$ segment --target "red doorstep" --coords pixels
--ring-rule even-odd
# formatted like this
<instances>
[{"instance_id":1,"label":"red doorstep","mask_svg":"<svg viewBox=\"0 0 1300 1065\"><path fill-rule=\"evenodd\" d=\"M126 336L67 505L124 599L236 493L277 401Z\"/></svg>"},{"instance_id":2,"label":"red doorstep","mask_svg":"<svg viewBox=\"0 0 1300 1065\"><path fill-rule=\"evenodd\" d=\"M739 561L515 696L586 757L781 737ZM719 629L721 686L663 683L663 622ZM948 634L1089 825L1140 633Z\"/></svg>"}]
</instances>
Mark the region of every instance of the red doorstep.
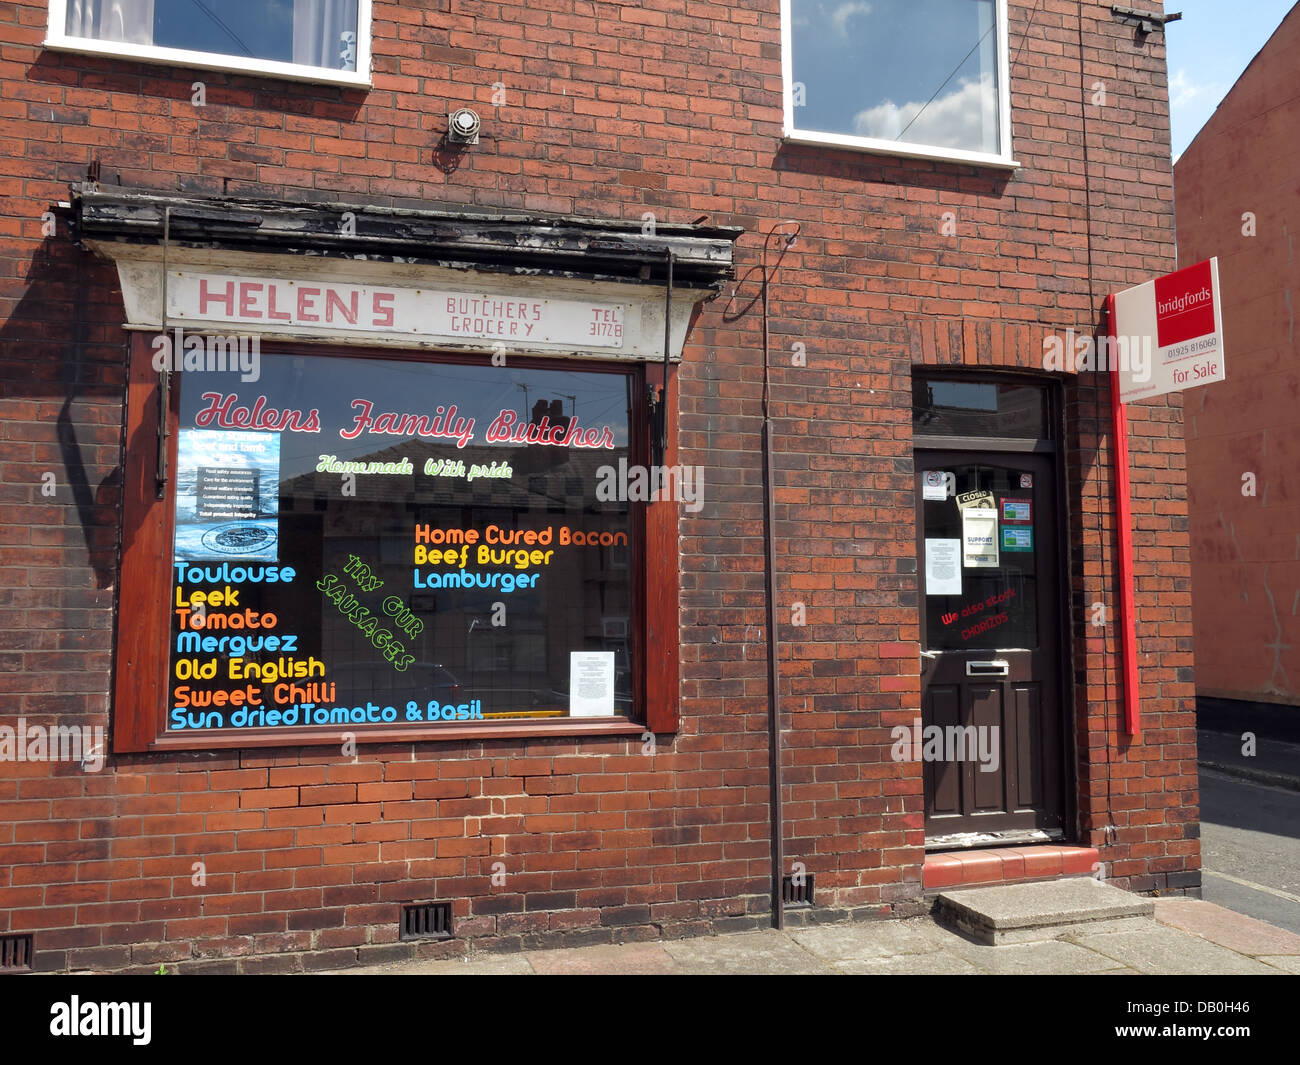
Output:
<instances>
[{"instance_id":1,"label":"red doorstep","mask_svg":"<svg viewBox=\"0 0 1300 1065\"><path fill-rule=\"evenodd\" d=\"M1015 847L935 853L926 856L923 868L923 888L927 890L971 885L1021 881L1062 876L1091 874L1100 859L1097 848L1089 847L1052 845L1036 845Z\"/></svg>"}]
</instances>

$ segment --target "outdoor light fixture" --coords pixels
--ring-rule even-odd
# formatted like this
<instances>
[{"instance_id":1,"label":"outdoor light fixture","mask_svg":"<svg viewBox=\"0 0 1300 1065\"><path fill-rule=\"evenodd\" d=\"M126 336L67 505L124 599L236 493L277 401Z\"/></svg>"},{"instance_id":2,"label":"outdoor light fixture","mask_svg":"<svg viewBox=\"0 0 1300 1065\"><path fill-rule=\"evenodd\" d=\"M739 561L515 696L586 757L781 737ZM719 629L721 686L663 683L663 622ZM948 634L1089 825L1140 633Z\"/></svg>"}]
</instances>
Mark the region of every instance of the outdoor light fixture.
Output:
<instances>
[{"instance_id":1,"label":"outdoor light fixture","mask_svg":"<svg viewBox=\"0 0 1300 1065\"><path fill-rule=\"evenodd\" d=\"M477 113L467 108L461 108L451 113L449 117L448 140L453 143L464 144L474 144L478 143L481 122Z\"/></svg>"}]
</instances>

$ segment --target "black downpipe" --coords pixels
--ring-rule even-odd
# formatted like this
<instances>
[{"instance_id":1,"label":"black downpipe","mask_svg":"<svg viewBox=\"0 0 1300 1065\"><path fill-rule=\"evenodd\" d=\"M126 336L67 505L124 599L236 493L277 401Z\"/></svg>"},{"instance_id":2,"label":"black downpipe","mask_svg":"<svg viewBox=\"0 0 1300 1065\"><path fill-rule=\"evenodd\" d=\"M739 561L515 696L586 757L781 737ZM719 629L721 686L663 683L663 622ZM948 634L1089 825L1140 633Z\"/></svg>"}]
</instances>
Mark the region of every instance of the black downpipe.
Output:
<instances>
[{"instance_id":1,"label":"black downpipe","mask_svg":"<svg viewBox=\"0 0 1300 1065\"><path fill-rule=\"evenodd\" d=\"M786 239L780 255L793 245L798 232L798 223L782 223L795 225L795 230L784 232L774 228L764 240L762 255L762 313L763 369L762 411L763 421L763 456L764 536L766 557L767 611L768 704L771 858L772 895L771 900L773 928L784 929L783 877L784 873L781 735L779 676L779 651L778 606L776 589L775 522L773 482L773 427L770 414L770 358L768 293L770 275L767 265L768 244L772 235L779 233Z\"/></svg>"}]
</instances>

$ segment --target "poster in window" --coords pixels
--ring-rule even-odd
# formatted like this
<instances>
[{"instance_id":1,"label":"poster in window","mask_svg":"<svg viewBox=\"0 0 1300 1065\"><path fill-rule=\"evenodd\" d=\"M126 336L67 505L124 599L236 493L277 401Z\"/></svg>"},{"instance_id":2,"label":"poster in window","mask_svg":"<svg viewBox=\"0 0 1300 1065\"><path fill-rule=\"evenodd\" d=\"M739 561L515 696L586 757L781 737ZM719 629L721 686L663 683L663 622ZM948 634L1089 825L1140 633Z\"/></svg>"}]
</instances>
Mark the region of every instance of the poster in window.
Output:
<instances>
[{"instance_id":1,"label":"poster in window","mask_svg":"<svg viewBox=\"0 0 1300 1065\"><path fill-rule=\"evenodd\" d=\"M1007 552L1031 552L1033 548L1033 526L1004 525L1001 530L1001 550Z\"/></svg>"},{"instance_id":2,"label":"poster in window","mask_svg":"<svg viewBox=\"0 0 1300 1065\"><path fill-rule=\"evenodd\" d=\"M923 471L922 495L924 501L945 501L949 494L949 480L954 476L947 471Z\"/></svg>"},{"instance_id":3,"label":"poster in window","mask_svg":"<svg viewBox=\"0 0 1300 1065\"><path fill-rule=\"evenodd\" d=\"M1027 499L1000 498L1001 520L1005 523L1016 523L1023 524L1032 522L1032 501Z\"/></svg>"},{"instance_id":4,"label":"poster in window","mask_svg":"<svg viewBox=\"0 0 1300 1065\"><path fill-rule=\"evenodd\" d=\"M958 539L928 538L925 541L925 565L926 583L925 594L929 596L954 595L962 595L962 580L960 560L961 543Z\"/></svg>"},{"instance_id":5,"label":"poster in window","mask_svg":"<svg viewBox=\"0 0 1300 1065\"><path fill-rule=\"evenodd\" d=\"M615 712L615 652L573 652L570 656L571 667L569 707L570 714L576 717L613 716Z\"/></svg>"},{"instance_id":6,"label":"poster in window","mask_svg":"<svg viewBox=\"0 0 1300 1065\"><path fill-rule=\"evenodd\" d=\"M274 433L184 428L178 434L175 551L176 559L273 561L277 559L279 468L279 435Z\"/></svg>"},{"instance_id":7,"label":"poster in window","mask_svg":"<svg viewBox=\"0 0 1300 1065\"><path fill-rule=\"evenodd\" d=\"M968 568L995 568L999 566L997 510L991 507L968 507L962 511L963 543L963 567Z\"/></svg>"}]
</instances>

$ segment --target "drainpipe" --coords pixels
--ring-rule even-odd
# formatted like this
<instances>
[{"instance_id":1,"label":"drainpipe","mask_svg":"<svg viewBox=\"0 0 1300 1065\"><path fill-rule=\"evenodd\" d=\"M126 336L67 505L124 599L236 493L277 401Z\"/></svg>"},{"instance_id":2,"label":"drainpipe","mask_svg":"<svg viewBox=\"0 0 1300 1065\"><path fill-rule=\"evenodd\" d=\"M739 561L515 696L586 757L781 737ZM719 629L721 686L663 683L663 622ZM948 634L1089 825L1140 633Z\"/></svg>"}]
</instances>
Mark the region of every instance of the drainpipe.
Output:
<instances>
[{"instance_id":1,"label":"drainpipe","mask_svg":"<svg viewBox=\"0 0 1300 1065\"><path fill-rule=\"evenodd\" d=\"M794 243L799 228L797 223L781 223L795 226L793 231L771 230L764 242L762 256L762 315L763 371L762 409L763 423L763 454L764 538L766 555L767 613L768 701L771 862L772 895L771 902L773 928L784 929L783 881L784 869L782 794L782 771L780 719L778 607L776 589L775 526L772 447L773 429L770 414L770 381L768 292L770 275L767 266L768 241L774 233L786 238L781 255Z\"/></svg>"}]
</instances>

